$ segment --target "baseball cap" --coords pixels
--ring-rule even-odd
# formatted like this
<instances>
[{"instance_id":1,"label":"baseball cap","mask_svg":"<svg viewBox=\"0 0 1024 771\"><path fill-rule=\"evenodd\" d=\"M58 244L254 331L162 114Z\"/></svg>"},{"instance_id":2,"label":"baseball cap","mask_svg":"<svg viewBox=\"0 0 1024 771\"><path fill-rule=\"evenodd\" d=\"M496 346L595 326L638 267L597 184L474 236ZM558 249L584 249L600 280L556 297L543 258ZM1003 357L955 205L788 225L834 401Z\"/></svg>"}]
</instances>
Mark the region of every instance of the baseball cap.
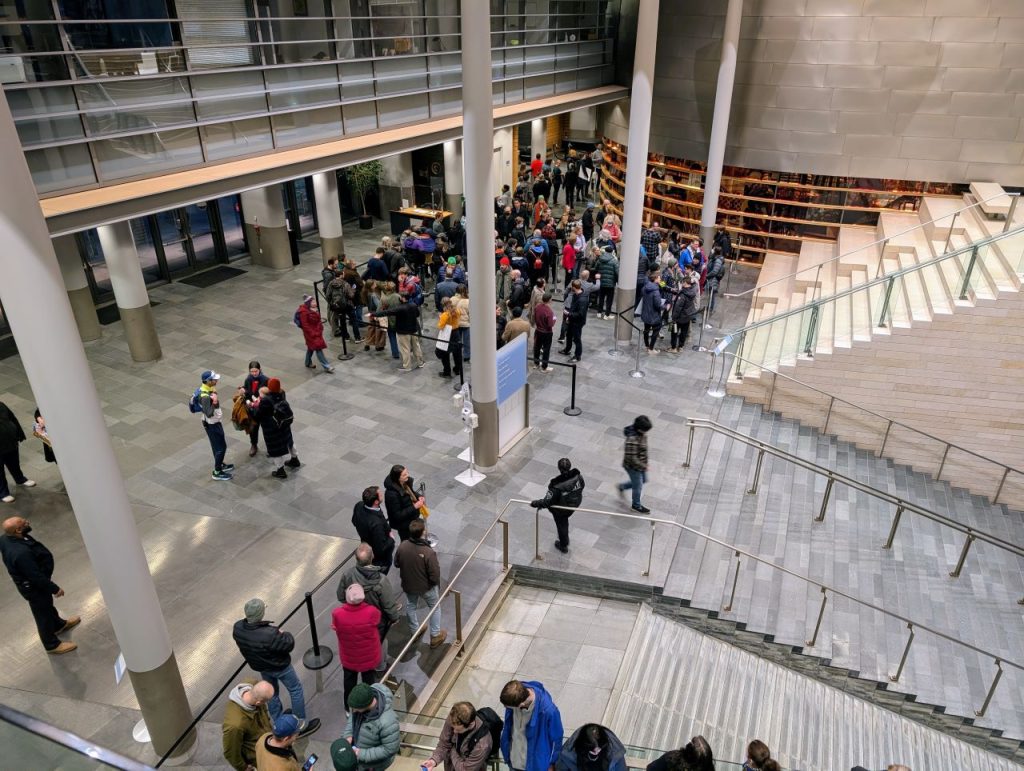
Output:
<instances>
[{"instance_id":1,"label":"baseball cap","mask_svg":"<svg viewBox=\"0 0 1024 771\"><path fill-rule=\"evenodd\" d=\"M212 380L217 380L221 379L221 375L211 370L205 370L201 375L201 382L205 383L206 382Z\"/></svg>"},{"instance_id":2,"label":"baseball cap","mask_svg":"<svg viewBox=\"0 0 1024 771\"><path fill-rule=\"evenodd\" d=\"M299 733L299 720L292 714L282 714L273 722L273 733L276 738L284 738Z\"/></svg>"}]
</instances>

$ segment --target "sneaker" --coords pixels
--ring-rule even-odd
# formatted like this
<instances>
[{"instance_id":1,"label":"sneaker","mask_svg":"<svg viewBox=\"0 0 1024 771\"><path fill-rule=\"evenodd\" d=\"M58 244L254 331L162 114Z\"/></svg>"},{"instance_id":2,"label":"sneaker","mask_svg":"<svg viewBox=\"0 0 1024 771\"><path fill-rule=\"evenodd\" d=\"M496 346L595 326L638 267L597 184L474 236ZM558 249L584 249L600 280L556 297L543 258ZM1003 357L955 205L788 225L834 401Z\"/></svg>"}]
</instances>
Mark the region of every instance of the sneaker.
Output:
<instances>
[{"instance_id":1,"label":"sneaker","mask_svg":"<svg viewBox=\"0 0 1024 771\"><path fill-rule=\"evenodd\" d=\"M420 361L416 366L417 369L420 369L425 367L425 361Z\"/></svg>"},{"instance_id":2,"label":"sneaker","mask_svg":"<svg viewBox=\"0 0 1024 771\"><path fill-rule=\"evenodd\" d=\"M404 373L407 372L411 372L413 368L399 367L398 366L397 370Z\"/></svg>"},{"instance_id":3,"label":"sneaker","mask_svg":"<svg viewBox=\"0 0 1024 771\"><path fill-rule=\"evenodd\" d=\"M72 629L81 623L81 616L73 616L65 621L65 624L59 629L55 631L58 633L63 633L68 631Z\"/></svg>"},{"instance_id":4,"label":"sneaker","mask_svg":"<svg viewBox=\"0 0 1024 771\"><path fill-rule=\"evenodd\" d=\"M271 476L280 479L287 479L287 473L283 467L272 472Z\"/></svg>"},{"instance_id":5,"label":"sneaker","mask_svg":"<svg viewBox=\"0 0 1024 771\"><path fill-rule=\"evenodd\" d=\"M52 649L48 649L46 653L53 655L61 655L76 650L78 646L73 642L61 642L58 646Z\"/></svg>"},{"instance_id":6,"label":"sneaker","mask_svg":"<svg viewBox=\"0 0 1024 771\"><path fill-rule=\"evenodd\" d=\"M212 474L212 479L218 481L230 481L233 477L231 474L225 471L221 470L222 471L214 471Z\"/></svg>"},{"instance_id":7,"label":"sneaker","mask_svg":"<svg viewBox=\"0 0 1024 771\"><path fill-rule=\"evenodd\" d=\"M285 465L291 468L297 468L301 466L301 463L298 457L293 456L289 460L285 462Z\"/></svg>"},{"instance_id":8,"label":"sneaker","mask_svg":"<svg viewBox=\"0 0 1024 771\"><path fill-rule=\"evenodd\" d=\"M221 470L227 472L232 472L235 468L234 464L227 463L223 463Z\"/></svg>"},{"instance_id":9,"label":"sneaker","mask_svg":"<svg viewBox=\"0 0 1024 771\"><path fill-rule=\"evenodd\" d=\"M304 738L316 732L321 726L321 719L315 718L310 720L300 722L299 739Z\"/></svg>"},{"instance_id":10,"label":"sneaker","mask_svg":"<svg viewBox=\"0 0 1024 771\"><path fill-rule=\"evenodd\" d=\"M311 363L309 364L305 364L306 368L313 369L315 370L316 369L316 365Z\"/></svg>"},{"instance_id":11,"label":"sneaker","mask_svg":"<svg viewBox=\"0 0 1024 771\"><path fill-rule=\"evenodd\" d=\"M36 482L30 479L27 479L19 484L24 487L30 488L36 486L37 484Z\"/></svg>"},{"instance_id":12,"label":"sneaker","mask_svg":"<svg viewBox=\"0 0 1024 771\"><path fill-rule=\"evenodd\" d=\"M452 377L452 373L438 372L438 376L442 378L449 379L453 378Z\"/></svg>"},{"instance_id":13,"label":"sneaker","mask_svg":"<svg viewBox=\"0 0 1024 771\"><path fill-rule=\"evenodd\" d=\"M650 348L649 350L648 348L648 354L651 355L656 355L660 353L659 349L654 348Z\"/></svg>"},{"instance_id":14,"label":"sneaker","mask_svg":"<svg viewBox=\"0 0 1024 771\"><path fill-rule=\"evenodd\" d=\"M15 497L11 495L7 495L0 499L3 503L11 503L15 501Z\"/></svg>"},{"instance_id":15,"label":"sneaker","mask_svg":"<svg viewBox=\"0 0 1024 771\"><path fill-rule=\"evenodd\" d=\"M572 362L576 362L577 363L581 362L581 358L577 356L578 357L573 357L569 360Z\"/></svg>"},{"instance_id":16,"label":"sneaker","mask_svg":"<svg viewBox=\"0 0 1024 771\"><path fill-rule=\"evenodd\" d=\"M632 505L631 508L635 511L642 514L646 514L650 513L650 509L642 505Z\"/></svg>"},{"instance_id":17,"label":"sneaker","mask_svg":"<svg viewBox=\"0 0 1024 771\"><path fill-rule=\"evenodd\" d=\"M328 366L323 368L325 373L332 374L335 372L335 368L333 367Z\"/></svg>"},{"instance_id":18,"label":"sneaker","mask_svg":"<svg viewBox=\"0 0 1024 771\"><path fill-rule=\"evenodd\" d=\"M550 367L543 367L539 370L545 373L550 373L554 371L554 369Z\"/></svg>"},{"instance_id":19,"label":"sneaker","mask_svg":"<svg viewBox=\"0 0 1024 771\"><path fill-rule=\"evenodd\" d=\"M439 634L435 636L431 636L429 646L431 649L435 649L441 646L445 642L448 633L447 630L442 629Z\"/></svg>"}]
</instances>

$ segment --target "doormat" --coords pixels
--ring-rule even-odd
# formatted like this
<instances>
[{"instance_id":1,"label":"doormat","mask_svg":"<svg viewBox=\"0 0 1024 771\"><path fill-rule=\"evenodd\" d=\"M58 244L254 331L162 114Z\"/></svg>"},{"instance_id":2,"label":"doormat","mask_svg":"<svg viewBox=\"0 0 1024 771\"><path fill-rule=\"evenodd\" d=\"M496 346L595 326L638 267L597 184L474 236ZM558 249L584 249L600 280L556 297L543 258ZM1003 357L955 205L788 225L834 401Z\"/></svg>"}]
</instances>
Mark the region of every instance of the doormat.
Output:
<instances>
[{"instance_id":1,"label":"doormat","mask_svg":"<svg viewBox=\"0 0 1024 771\"><path fill-rule=\"evenodd\" d=\"M200 288L206 288L239 275L244 275L247 271L234 267L221 265L185 278L179 280L180 283Z\"/></svg>"},{"instance_id":2,"label":"doormat","mask_svg":"<svg viewBox=\"0 0 1024 771\"><path fill-rule=\"evenodd\" d=\"M120 320L120 315L118 307L115 303L97 308L97 316L101 325L110 325ZM149 307L155 307L161 304L152 300Z\"/></svg>"},{"instance_id":3,"label":"doormat","mask_svg":"<svg viewBox=\"0 0 1024 771\"><path fill-rule=\"evenodd\" d=\"M321 243L304 240L300 240L298 243L298 249L300 254L309 252L321 248Z\"/></svg>"}]
</instances>

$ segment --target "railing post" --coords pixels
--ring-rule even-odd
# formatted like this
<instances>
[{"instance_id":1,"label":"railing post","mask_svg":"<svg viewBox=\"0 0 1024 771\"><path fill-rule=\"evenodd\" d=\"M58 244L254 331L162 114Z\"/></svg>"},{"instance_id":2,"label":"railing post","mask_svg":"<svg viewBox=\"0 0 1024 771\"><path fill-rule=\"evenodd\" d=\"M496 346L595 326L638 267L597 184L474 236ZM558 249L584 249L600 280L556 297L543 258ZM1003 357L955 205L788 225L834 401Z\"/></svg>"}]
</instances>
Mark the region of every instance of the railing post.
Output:
<instances>
[{"instance_id":1,"label":"railing post","mask_svg":"<svg viewBox=\"0 0 1024 771\"><path fill-rule=\"evenodd\" d=\"M509 568L509 524L507 520L499 520L502 527L502 550L503 572L508 572Z\"/></svg>"},{"instance_id":2,"label":"railing post","mask_svg":"<svg viewBox=\"0 0 1024 771\"><path fill-rule=\"evenodd\" d=\"M306 668L312 670L319 670L328 666L333 658L333 651L325 646L320 646L317 631L312 601L312 592L305 592L305 600L313 646L303 654L303 663Z\"/></svg>"},{"instance_id":3,"label":"railing post","mask_svg":"<svg viewBox=\"0 0 1024 771\"><path fill-rule=\"evenodd\" d=\"M907 641L896 672L888 676L891 682L898 682L901 676L913 641L915 636L914 628L912 623L908 622L907 627L910 633Z\"/></svg>"},{"instance_id":4,"label":"railing post","mask_svg":"<svg viewBox=\"0 0 1024 771\"><path fill-rule=\"evenodd\" d=\"M1006 467L1003 474L998 487L993 498L993 504L997 504L1002 490L1006 480L1010 471L1010 467Z\"/></svg>"},{"instance_id":5,"label":"railing post","mask_svg":"<svg viewBox=\"0 0 1024 771\"><path fill-rule=\"evenodd\" d=\"M736 562L731 592L729 598L728 604L723 607L723 610L727 612L732 610L737 586L738 577L740 569L740 551L735 551Z\"/></svg>"},{"instance_id":6,"label":"railing post","mask_svg":"<svg viewBox=\"0 0 1024 771\"><path fill-rule=\"evenodd\" d=\"M773 371L773 377L768 403L766 409L767 412L771 412L777 380L778 375L778 371Z\"/></svg>"},{"instance_id":7,"label":"railing post","mask_svg":"<svg viewBox=\"0 0 1024 771\"><path fill-rule=\"evenodd\" d=\"M881 446L878 452L878 457L883 457L884 451L891 429L893 425L893 420L889 419L887 426L882 442Z\"/></svg>"},{"instance_id":8,"label":"railing post","mask_svg":"<svg viewBox=\"0 0 1024 771\"><path fill-rule=\"evenodd\" d=\"M833 487L835 479L830 475L827 481L824 496L820 507L818 516L813 520L816 522L820 522L824 520L827 507Z\"/></svg>"},{"instance_id":9,"label":"railing post","mask_svg":"<svg viewBox=\"0 0 1024 771\"><path fill-rule=\"evenodd\" d=\"M804 354L811 359L814 355L813 350L816 341L817 329L819 317L819 305L815 304L811 310L811 315L804 347Z\"/></svg>"},{"instance_id":10,"label":"railing post","mask_svg":"<svg viewBox=\"0 0 1024 771\"><path fill-rule=\"evenodd\" d=\"M900 522L901 517L904 511L904 507L901 503L897 508L890 530L888 537L882 548L885 549L890 549L892 546L896 532Z\"/></svg>"},{"instance_id":11,"label":"railing post","mask_svg":"<svg viewBox=\"0 0 1024 771\"><path fill-rule=\"evenodd\" d=\"M978 255L979 249L978 245L974 245L971 252L971 255L966 272L965 272L963 284L959 295L959 299L962 300L966 299L970 285L970 281Z\"/></svg>"},{"instance_id":12,"label":"railing post","mask_svg":"<svg viewBox=\"0 0 1024 771\"><path fill-rule=\"evenodd\" d=\"M451 593L454 599L455 623L455 644L459 649L456 655L460 659L463 652L462 646L463 640L463 631L462 608L461 592L452 589Z\"/></svg>"},{"instance_id":13,"label":"railing post","mask_svg":"<svg viewBox=\"0 0 1024 771\"><path fill-rule=\"evenodd\" d=\"M991 685L987 693L986 697L980 710L975 711L976 716L981 717L985 715L992 699L996 688L1001 678L1003 671L1001 666L1001 662L999 659L995 659L997 670Z\"/></svg>"},{"instance_id":14,"label":"railing post","mask_svg":"<svg viewBox=\"0 0 1024 771\"><path fill-rule=\"evenodd\" d=\"M759 451L755 467L755 470L752 485L747 491L748 494L756 494L759 480L759 476L761 471L765 451L762 447Z\"/></svg>"},{"instance_id":15,"label":"railing post","mask_svg":"<svg viewBox=\"0 0 1024 771\"><path fill-rule=\"evenodd\" d=\"M743 376L742 367L742 359L745 341L746 332L741 332L740 339L737 345L737 350L734 358L736 363L736 371L737 380L742 381Z\"/></svg>"},{"instance_id":16,"label":"railing post","mask_svg":"<svg viewBox=\"0 0 1024 771\"><path fill-rule=\"evenodd\" d=\"M882 241L879 252L879 259L878 263L876 267L876 273L875 278L877 278L881 275L883 263L884 261L885 249L888 243L889 239L887 238Z\"/></svg>"},{"instance_id":17,"label":"railing post","mask_svg":"<svg viewBox=\"0 0 1024 771\"><path fill-rule=\"evenodd\" d=\"M827 433L828 426L835 401L835 396L830 396L829 406L827 412L824 424L822 429L822 433Z\"/></svg>"},{"instance_id":18,"label":"railing post","mask_svg":"<svg viewBox=\"0 0 1024 771\"><path fill-rule=\"evenodd\" d=\"M576 400L577 367L576 364L571 364L571 405L562 411L568 416L577 416L581 414L582 410L576 406Z\"/></svg>"},{"instance_id":19,"label":"railing post","mask_svg":"<svg viewBox=\"0 0 1024 771\"><path fill-rule=\"evenodd\" d=\"M543 558L539 550L539 532L540 508L535 508L535 559L538 561L543 561Z\"/></svg>"},{"instance_id":20,"label":"railing post","mask_svg":"<svg viewBox=\"0 0 1024 771\"><path fill-rule=\"evenodd\" d=\"M959 214L959 210L954 212L948 231L946 240L944 245L942 255L949 253L949 247L950 243L957 217Z\"/></svg>"},{"instance_id":21,"label":"railing post","mask_svg":"<svg viewBox=\"0 0 1024 771\"><path fill-rule=\"evenodd\" d=\"M891 277L887 282L883 303L877 326L881 328L886 326L886 318L889 313L892 292L894 287L895 277Z\"/></svg>"},{"instance_id":22,"label":"railing post","mask_svg":"<svg viewBox=\"0 0 1024 771\"><path fill-rule=\"evenodd\" d=\"M695 430L695 426L691 425L689 428L688 440L686 458L682 466L685 468L689 468L691 464L692 452Z\"/></svg>"},{"instance_id":23,"label":"railing post","mask_svg":"<svg viewBox=\"0 0 1024 771\"><path fill-rule=\"evenodd\" d=\"M826 607L828 596L825 587L821 587L822 599L813 634L810 640L806 641L807 648L808 647L814 648L818 636Z\"/></svg>"},{"instance_id":24,"label":"railing post","mask_svg":"<svg viewBox=\"0 0 1024 771\"><path fill-rule=\"evenodd\" d=\"M642 576L646 577L650 575L655 539L656 523L651 521L650 525L651 529L651 536L646 570L642 574Z\"/></svg>"},{"instance_id":25,"label":"railing post","mask_svg":"<svg viewBox=\"0 0 1024 771\"><path fill-rule=\"evenodd\" d=\"M960 575L970 547L975 539L974 534L968 528L968 534L955 568L949 575L954 578L958 578Z\"/></svg>"},{"instance_id":26,"label":"railing post","mask_svg":"<svg viewBox=\"0 0 1024 771\"><path fill-rule=\"evenodd\" d=\"M1011 227L1017 205L1020 198L1020 194L1012 195L1011 205L1004 224L1003 233L1007 232Z\"/></svg>"},{"instance_id":27,"label":"railing post","mask_svg":"<svg viewBox=\"0 0 1024 771\"><path fill-rule=\"evenodd\" d=\"M940 481L942 472L951 446L947 443L945 446L938 470L935 475L936 481Z\"/></svg>"}]
</instances>

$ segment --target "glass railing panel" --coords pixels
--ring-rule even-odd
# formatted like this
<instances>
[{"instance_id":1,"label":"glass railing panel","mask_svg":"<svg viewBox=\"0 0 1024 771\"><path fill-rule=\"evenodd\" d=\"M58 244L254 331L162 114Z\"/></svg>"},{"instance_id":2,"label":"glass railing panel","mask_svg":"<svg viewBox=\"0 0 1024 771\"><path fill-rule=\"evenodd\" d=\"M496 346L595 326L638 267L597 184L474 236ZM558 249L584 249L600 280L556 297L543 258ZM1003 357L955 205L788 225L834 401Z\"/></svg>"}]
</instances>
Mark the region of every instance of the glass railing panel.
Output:
<instances>
[{"instance_id":1,"label":"glass railing panel","mask_svg":"<svg viewBox=\"0 0 1024 771\"><path fill-rule=\"evenodd\" d=\"M989 298L993 296L993 292L987 280L985 268L985 262L988 258L992 245L988 243L980 243L961 254L961 260L966 266L966 275L958 290L958 298L964 300L974 298Z\"/></svg>"}]
</instances>

